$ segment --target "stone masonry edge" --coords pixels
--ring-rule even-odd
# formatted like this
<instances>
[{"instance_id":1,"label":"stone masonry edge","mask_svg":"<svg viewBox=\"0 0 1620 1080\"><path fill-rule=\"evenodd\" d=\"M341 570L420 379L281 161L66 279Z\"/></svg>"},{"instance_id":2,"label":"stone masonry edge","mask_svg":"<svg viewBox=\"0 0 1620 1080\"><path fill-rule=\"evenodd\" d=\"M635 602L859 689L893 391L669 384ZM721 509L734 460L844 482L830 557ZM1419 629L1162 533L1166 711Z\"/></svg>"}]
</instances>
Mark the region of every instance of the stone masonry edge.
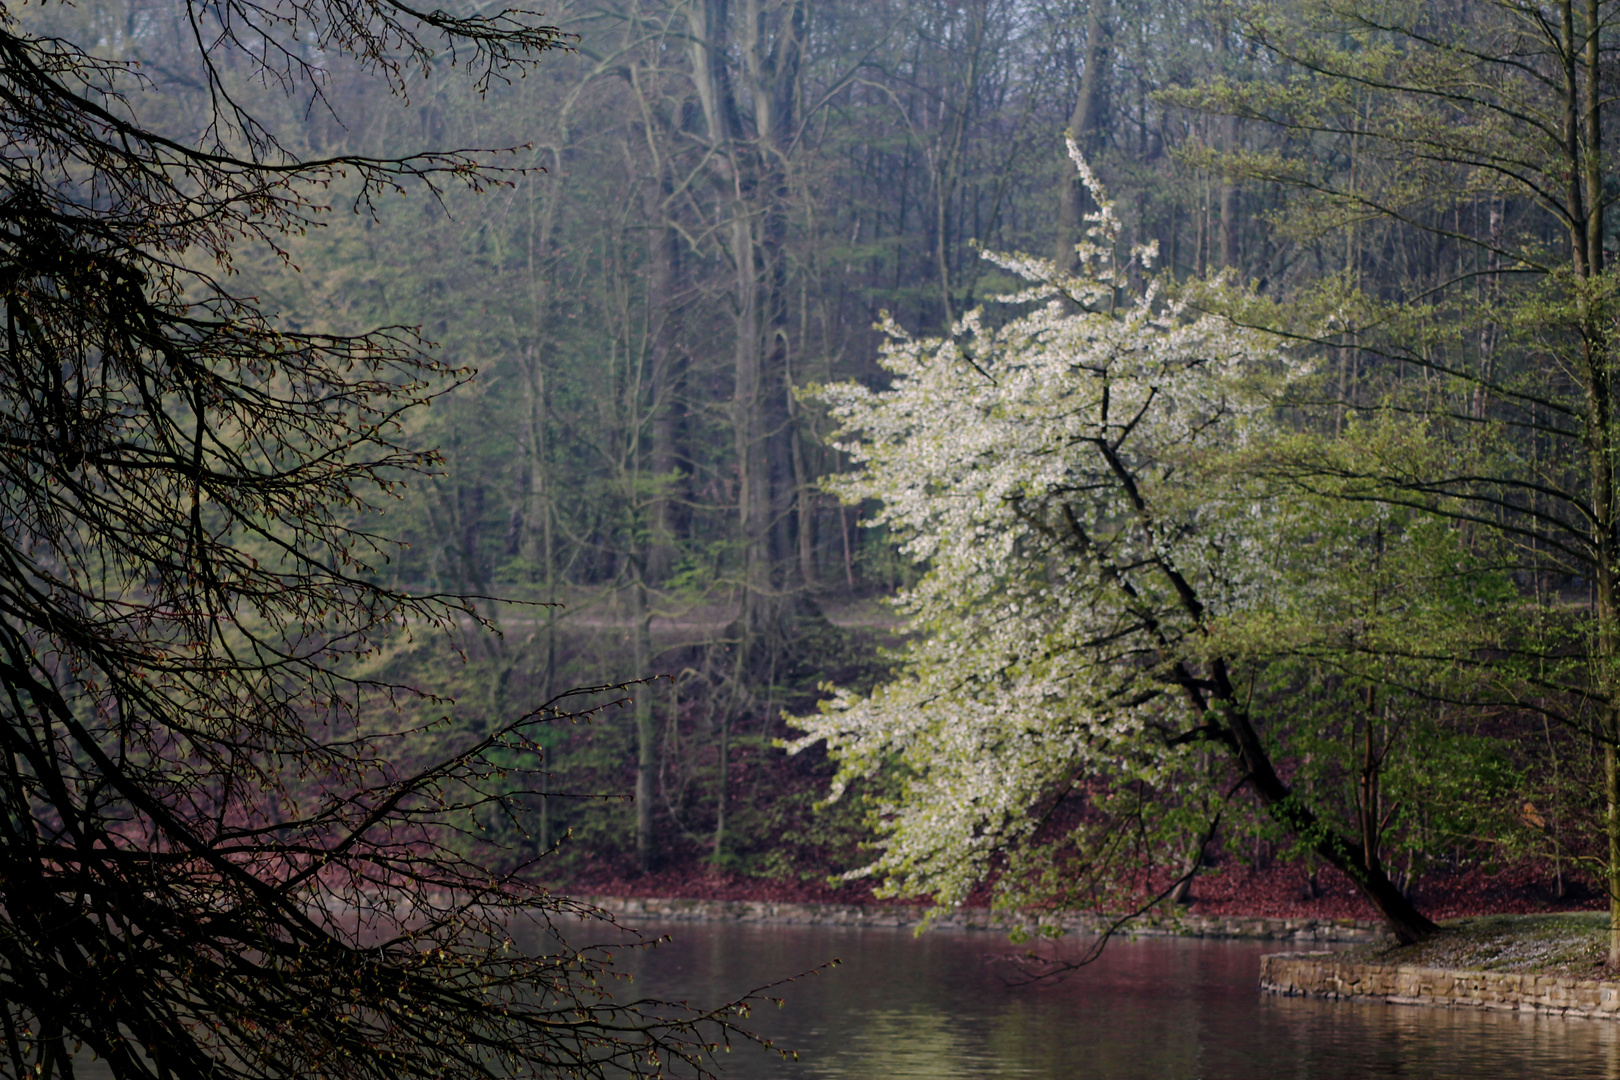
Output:
<instances>
[{"instance_id":1,"label":"stone masonry edge","mask_svg":"<svg viewBox=\"0 0 1620 1080\"><path fill-rule=\"evenodd\" d=\"M1620 1019L1620 982L1521 972L1504 972L1435 968L1406 965L1349 962L1330 952L1272 954L1262 957L1260 983L1263 991L1282 995L1350 999L1442 1007L1531 1012L1551 1015Z\"/></svg>"}]
</instances>

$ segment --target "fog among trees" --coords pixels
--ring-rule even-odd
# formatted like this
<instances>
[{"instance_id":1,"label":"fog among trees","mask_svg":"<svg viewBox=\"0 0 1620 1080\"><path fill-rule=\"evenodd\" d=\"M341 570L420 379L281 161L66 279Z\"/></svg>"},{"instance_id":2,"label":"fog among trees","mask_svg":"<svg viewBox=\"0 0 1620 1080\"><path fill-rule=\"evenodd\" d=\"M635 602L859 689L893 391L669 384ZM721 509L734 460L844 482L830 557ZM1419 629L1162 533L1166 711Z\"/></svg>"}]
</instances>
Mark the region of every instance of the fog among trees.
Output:
<instances>
[{"instance_id":1,"label":"fog among trees","mask_svg":"<svg viewBox=\"0 0 1620 1080\"><path fill-rule=\"evenodd\" d=\"M1067 133L1111 195L1121 289L1172 297L1203 281L1238 291L1192 300L1279 339L1314 376L1277 400L1290 430L1318 441L1279 449L1266 467L1271 500L1370 499L1429 522L1544 615L1539 629L1501 625L1444 657L1414 656L1399 642L1326 650L1319 637L1270 642L1271 676L1299 714L1272 751L1405 889L1428 871L1539 853L1565 867L1598 851L1603 735L1586 637L1603 602L1575 506L1593 505L1555 416L1581 416L1584 390L1560 373L1570 325L1545 285L1566 273L1569 230L1602 221L1609 171L1601 130L1587 131L1584 20L1609 17L1571 8L1574 46L1560 51L1558 25L1496 5L1394 5L1375 19L1356 4L1109 3L724 3L569 5L550 13L576 50L479 93L443 65L404 73L407 108L332 67L326 108L287 111L285 128L315 151L390 154L445 143L512 150L492 160L513 170L483 193L408 194L333 216L288 248L298 273L244 270L291 317L330 329L419 324L446 364L479 374L431 411L415 435L444 454L442 474L408 491L388 522L411 546L387 571L398 586L551 603L558 607L485 605L504 635L470 647L464 667L416 652L397 662L456 696L456 723L476 725L567 686L663 676L591 729L548 733L554 791L637 795L633 803L533 798L524 822L489 823L536 852L573 830L554 866L627 873L707 859L744 872L807 876L863 865L866 805L854 799L816 810L829 774L817 751L784 760L782 712L811 712L822 679L861 689L885 678L902 623L877 602L926 574L886 527L864 528L879 502L841 503L827 482L853 468L817 387L847 381L882 388L880 320L920 337L942 334L970 311L997 327L1030 308L994 300L1027 284L986 252L1049 258L1068 271L1098 209L1063 147ZM1298 844L1242 785L1231 800L1175 804L1153 865L1178 868L1225 801L1217 842L1249 862L1286 856ZM1512 639L1557 679L1456 664ZM1592 210L1569 209L1559 184L1593 165L1600 175ZM1562 143L1561 55L1572 62L1577 146ZM1540 75L1448 46L1475 34ZM1459 106L1445 81L1491 85L1497 98ZM1388 530L1371 515L1342 541L1365 552ZM1427 454L1436 475L1401 474ZM1306 574L1276 588L1318 588Z\"/></svg>"},{"instance_id":2,"label":"fog among trees","mask_svg":"<svg viewBox=\"0 0 1620 1080\"><path fill-rule=\"evenodd\" d=\"M1620 894L1620 512L1615 477L1612 71L1616 4L1598 0L1531 6L1500 0L643 0L557 3L539 63L489 63L476 46L493 9L472 11L446 42L418 48L394 33L344 38L299 5L263 26L237 7L125 0L22 8L14 35L55 35L139 76L122 105L161 140L254 158L303 202L277 225L146 241L187 272L228 250L220 285L264 312L264 341L388 341L432 376L375 376L402 399L385 455L369 467L375 507L333 488L330 527L404 541L344 571L398 608L343 677L406 690L391 761L479 746L478 798L450 797L454 857L549 884L612 882L683 866L813 883L861 869L899 894L1111 909L1183 894L1209 865L1340 867L1407 939L1433 929L1419 910L1427 876L1531 860L1550 890ZM580 685L601 690L509 738L537 707ZM222 180L179 180L181 205Z\"/></svg>"}]
</instances>

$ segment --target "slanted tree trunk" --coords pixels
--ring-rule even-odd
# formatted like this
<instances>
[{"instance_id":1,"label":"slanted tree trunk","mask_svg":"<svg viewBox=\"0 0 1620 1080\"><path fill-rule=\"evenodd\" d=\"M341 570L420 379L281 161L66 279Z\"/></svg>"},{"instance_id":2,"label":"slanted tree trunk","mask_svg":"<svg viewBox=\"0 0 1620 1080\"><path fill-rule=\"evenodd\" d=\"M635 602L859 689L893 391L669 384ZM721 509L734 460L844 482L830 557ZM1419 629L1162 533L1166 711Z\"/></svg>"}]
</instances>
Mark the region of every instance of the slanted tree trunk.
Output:
<instances>
[{"instance_id":1,"label":"slanted tree trunk","mask_svg":"<svg viewBox=\"0 0 1620 1080\"><path fill-rule=\"evenodd\" d=\"M1205 860L1209 843L1213 840L1221 819L1221 814L1217 813L1212 818L1207 826L1196 835L1190 849L1187 861L1182 874L1167 899L1170 904L1180 906L1191 902L1191 889L1193 881Z\"/></svg>"},{"instance_id":2,"label":"slanted tree trunk","mask_svg":"<svg viewBox=\"0 0 1620 1080\"><path fill-rule=\"evenodd\" d=\"M1226 726L1232 737L1231 744L1249 785L1261 799L1271 817L1307 843L1316 854L1350 878L1378 912L1399 942L1410 944L1425 939L1438 929L1387 876L1372 851L1334 826L1321 820L1279 776L1246 710L1235 707L1240 698L1230 681L1225 663L1217 660L1212 666L1216 688L1213 697L1230 704Z\"/></svg>"},{"instance_id":3,"label":"slanted tree trunk","mask_svg":"<svg viewBox=\"0 0 1620 1080\"><path fill-rule=\"evenodd\" d=\"M1194 668L1186 661L1171 662L1170 681L1179 688L1197 726L1177 738L1177 742L1204 741L1223 746L1234 760L1243 781L1255 792L1271 817L1353 881L1401 943L1419 942L1438 929L1386 875L1364 843L1318 817L1301 796L1283 781L1233 680L1226 659L1216 655ZM1148 550L1157 550L1159 526L1143 493L1142 479L1109 444L1097 440L1096 446L1134 511ZM1187 578L1168 555L1159 555L1148 565L1161 578L1182 614L1196 627L1206 627L1209 613L1194 583ZM1072 511L1066 513L1067 526L1081 556L1104 566L1113 565ZM1140 568L1115 567L1107 573L1133 601L1138 595L1129 577ZM1143 615L1145 627L1157 636L1161 632L1157 616Z\"/></svg>"}]
</instances>

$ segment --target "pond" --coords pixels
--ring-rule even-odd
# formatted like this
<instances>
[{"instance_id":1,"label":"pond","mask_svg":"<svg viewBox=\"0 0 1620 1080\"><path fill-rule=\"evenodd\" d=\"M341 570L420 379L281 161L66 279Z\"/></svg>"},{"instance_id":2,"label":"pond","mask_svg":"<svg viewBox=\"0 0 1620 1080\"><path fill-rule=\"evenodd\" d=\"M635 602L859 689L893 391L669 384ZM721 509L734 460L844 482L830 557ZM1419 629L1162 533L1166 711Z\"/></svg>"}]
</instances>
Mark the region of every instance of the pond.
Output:
<instances>
[{"instance_id":1,"label":"pond","mask_svg":"<svg viewBox=\"0 0 1620 1080\"><path fill-rule=\"evenodd\" d=\"M820 1080L952 1080L998 1076L1079 1080L1262 1080L1400 1077L1451 1080L1466 1078L1620 1078L1620 1022L1276 997L1257 991L1259 957L1288 947L1272 942L1165 939L1115 940L1096 963L1051 986L1009 988L1007 968L991 958L1014 950L1002 935L939 930L919 937L906 930L692 923L641 928L674 938L652 951L620 953L640 994L715 1003L747 988L840 958L840 966L775 990L787 1007L756 1009L753 1028L802 1054L794 1063L742 1046L722 1059L727 1077Z\"/></svg>"}]
</instances>

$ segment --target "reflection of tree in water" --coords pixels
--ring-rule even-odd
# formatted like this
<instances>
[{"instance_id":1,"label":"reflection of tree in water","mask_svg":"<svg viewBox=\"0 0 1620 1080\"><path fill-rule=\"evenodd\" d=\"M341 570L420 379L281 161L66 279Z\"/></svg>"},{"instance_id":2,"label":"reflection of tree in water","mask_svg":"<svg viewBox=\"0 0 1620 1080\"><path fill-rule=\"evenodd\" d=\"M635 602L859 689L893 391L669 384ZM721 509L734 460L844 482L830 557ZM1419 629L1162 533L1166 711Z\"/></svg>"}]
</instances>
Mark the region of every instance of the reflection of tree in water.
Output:
<instances>
[{"instance_id":1,"label":"reflection of tree in water","mask_svg":"<svg viewBox=\"0 0 1620 1080\"><path fill-rule=\"evenodd\" d=\"M1419 1076L1434 1080L1496 1080L1501 1076L1609 1078L1620 1051L1620 1024L1462 1010L1360 1004L1261 995L1256 987L1260 955L1292 947L1281 942L1162 939L1116 940L1095 964L1055 984L1009 991L987 959L1013 948L998 933L935 931L918 938L908 929L845 929L791 926L674 923L658 927L673 934L673 944L630 959L640 992L666 994L674 987L699 1003L748 978L788 975L837 956L839 968L783 986L786 1008L756 1011L755 1022L779 1044L802 1052L798 1063L787 1064L742 1049L725 1058L726 1075L741 1080L776 1080L797 1075L825 1080L915 1080L1016 1077L1032 1080L1188 1080L1255 1077L1261 1080L1362 1080L1383 1076Z\"/></svg>"}]
</instances>

